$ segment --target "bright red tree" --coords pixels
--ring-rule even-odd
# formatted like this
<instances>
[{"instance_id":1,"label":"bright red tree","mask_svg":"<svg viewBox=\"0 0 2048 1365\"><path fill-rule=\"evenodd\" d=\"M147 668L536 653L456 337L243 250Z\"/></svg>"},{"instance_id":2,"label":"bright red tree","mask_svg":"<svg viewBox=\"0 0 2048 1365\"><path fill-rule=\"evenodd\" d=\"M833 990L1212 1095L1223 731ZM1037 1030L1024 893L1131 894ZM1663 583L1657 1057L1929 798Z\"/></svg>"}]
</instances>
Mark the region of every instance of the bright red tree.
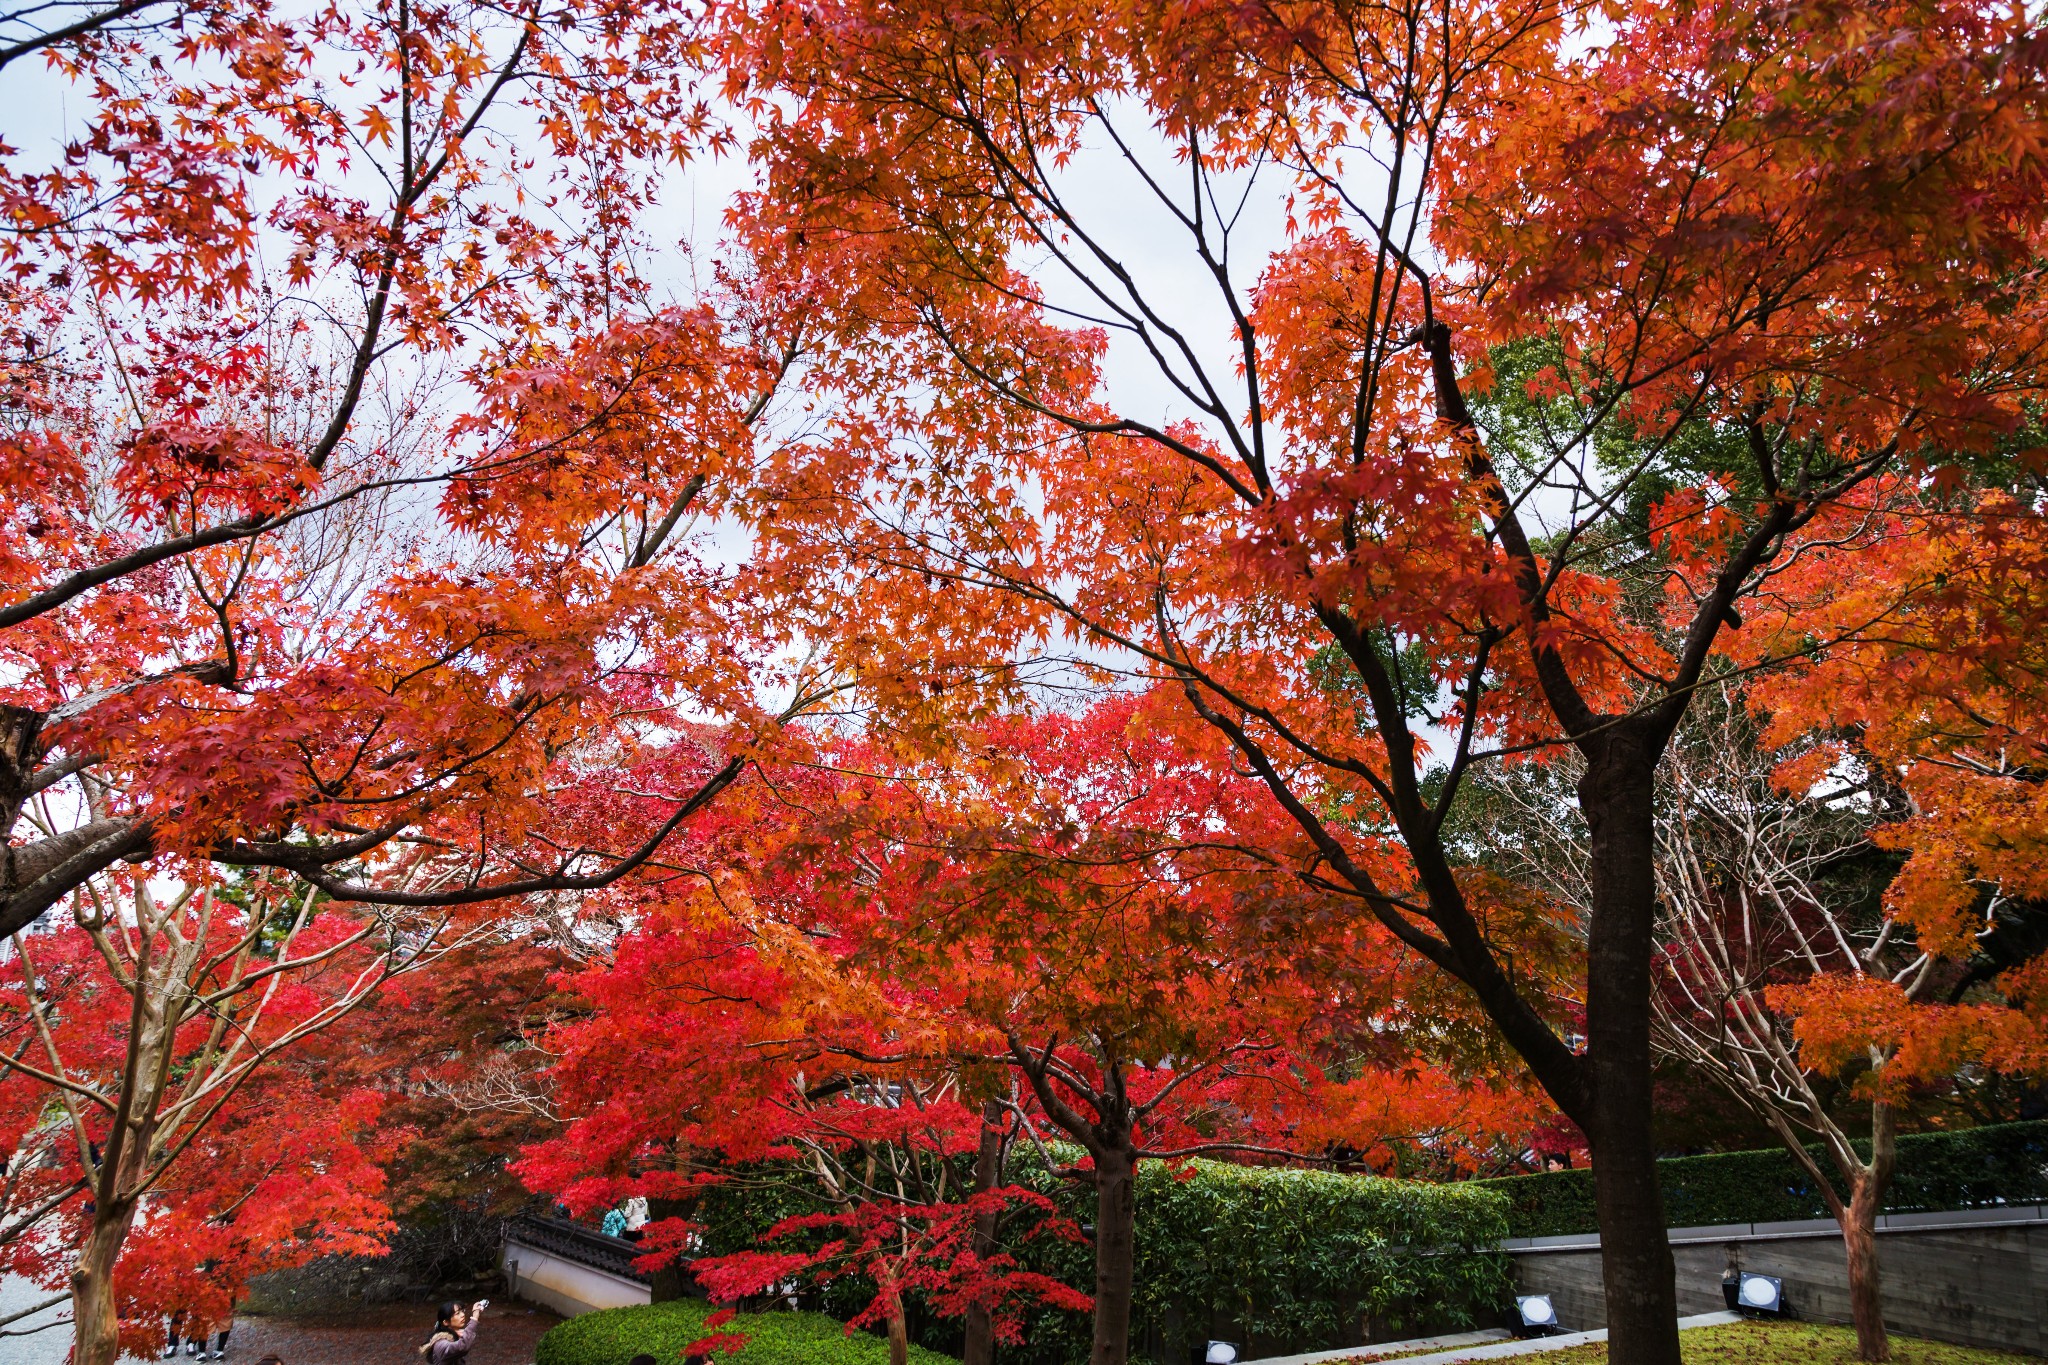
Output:
<instances>
[{"instance_id":1,"label":"bright red tree","mask_svg":"<svg viewBox=\"0 0 2048 1365\"><path fill-rule=\"evenodd\" d=\"M312 896L253 882L231 897L199 889L163 902L133 879L126 888L96 887L75 924L12 938L8 980L1 988L0 1122L8 1155L0 1265L73 1299L77 1359L113 1359L119 1348L148 1355L161 1347L165 1321L182 1313L187 1327L229 1325L234 1301L252 1276L331 1254L376 1254L390 1225L380 1161L388 1152L375 1127L384 1097L319 1059L324 1036L369 1002L386 979L416 968L439 952L436 928L316 912Z\"/></svg>"},{"instance_id":2,"label":"bright red tree","mask_svg":"<svg viewBox=\"0 0 2048 1365\"><path fill-rule=\"evenodd\" d=\"M1139 698L1081 716L989 721L949 762L899 761L871 743L835 754L836 775L779 780L760 809L728 810L736 838L714 862L739 869L687 904L652 910L606 961L574 982L594 1010L557 1033L559 1104L575 1121L525 1163L531 1179L594 1207L636 1190L658 1198L688 1194L703 1163L786 1157L814 1167L849 1208L788 1231L841 1228L826 1260L875 1267L890 1228L882 1303L913 1283L936 1304L996 1307L1000 1285L930 1281L1001 1263L987 1253L998 1182L984 1170L973 1191L938 1176L851 1177L850 1167L982 1158L989 1137L1076 1148L1095 1202L1097 1344L1127 1338L1138 1164L1210 1153L1362 1154L1383 1140L1446 1129L1457 1085L1415 1058L1428 1040L1404 1034L1401 952L1374 921L1273 866L1266 848L1230 843L1217 832L1284 818L1260 785L1161 739ZM727 1289L764 1286L813 1258L793 1250L746 1257L712 1271ZM1004 1325L1000 1311L968 1340L972 1359Z\"/></svg>"}]
</instances>

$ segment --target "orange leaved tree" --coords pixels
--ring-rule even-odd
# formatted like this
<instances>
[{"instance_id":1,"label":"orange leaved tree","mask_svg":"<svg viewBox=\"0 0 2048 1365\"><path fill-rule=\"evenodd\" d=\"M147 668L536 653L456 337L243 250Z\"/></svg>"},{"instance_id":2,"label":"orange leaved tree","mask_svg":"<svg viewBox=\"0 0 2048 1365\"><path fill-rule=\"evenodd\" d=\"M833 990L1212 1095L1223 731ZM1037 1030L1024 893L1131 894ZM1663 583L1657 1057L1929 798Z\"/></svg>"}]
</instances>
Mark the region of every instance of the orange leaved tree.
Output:
<instances>
[{"instance_id":1,"label":"orange leaved tree","mask_svg":"<svg viewBox=\"0 0 2048 1365\"><path fill-rule=\"evenodd\" d=\"M556 10L404 1L280 16L264 3L117 8L39 33L37 60L5 67L11 100L53 85L75 100L76 122L0 150L8 286L0 311L9 423L0 440L0 828L0 929L15 930L110 866L164 858L289 868L337 898L438 906L585 889L638 867L673 825L734 777L746 746L804 689L756 668L782 628L754 611L733 555L699 553L751 460L756 431L787 370L795 338L785 304L716 269L685 302L658 299L643 270L654 170L716 139L694 89L694 19L666 6L601 3ZM656 823L583 848L532 841L541 792L629 754L669 707L730 722Z\"/></svg>"},{"instance_id":2,"label":"orange leaved tree","mask_svg":"<svg viewBox=\"0 0 2048 1365\"><path fill-rule=\"evenodd\" d=\"M1860 531L1852 556L1837 539L1821 540L1779 586L1772 627L1841 637L1772 679L1761 695L1771 708L1768 733L1793 755L1775 773L1776 786L1794 792L1845 786L1876 793L1870 839L1898 861L1870 930L1842 969L1763 989L1797 1065L1852 1080L1873 1106L1872 1156L1863 1163L1827 1125L1815 1124L1846 1176L1852 1297L1863 1359L1887 1359L1872 1227L1893 1164L1894 1107L1912 1086L1945 1083L1959 1087L2048 1076L2048 728L2043 724L2043 626L2048 623L2048 522L2037 481L1994 464L1970 487L1947 482L1854 500L1830 518ZM1847 620L1878 622L1876 629L1840 630Z\"/></svg>"},{"instance_id":3,"label":"orange leaved tree","mask_svg":"<svg viewBox=\"0 0 2048 1365\"><path fill-rule=\"evenodd\" d=\"M1488 3L1007 5L968 0L736 1L719 11L733 98L752 101L767 180L745 218L760 266L816 302L810 378L841 393L832 451L788 450L773 544L794 561L860 575L870 593L846 608L850 631L930 639L929 690L963 686L959 665L1076 644L1084 668L1126 667L1178 691L1159 725L1221 734L1298 827L1297 876L1370 912L1402 943L1464 984L1592 1146L1613 1351L1634 1364L1676 1365L1675 1299L1649 1128L1657 765L1712 664L1822 511L1933 450L1978 451L2018 423L2041 356L2044 51L2027 15L1954 0L1809 5ZM1474 768L1563 750L1584 759L1575 799L1589 831L1584 1038L1553 1028L1524 969L1498 940L1482 880L1446 848L1445 821ZM1655 586L1629 593L1618 574L1648 565Z\"/></svg>"}]
</instances>

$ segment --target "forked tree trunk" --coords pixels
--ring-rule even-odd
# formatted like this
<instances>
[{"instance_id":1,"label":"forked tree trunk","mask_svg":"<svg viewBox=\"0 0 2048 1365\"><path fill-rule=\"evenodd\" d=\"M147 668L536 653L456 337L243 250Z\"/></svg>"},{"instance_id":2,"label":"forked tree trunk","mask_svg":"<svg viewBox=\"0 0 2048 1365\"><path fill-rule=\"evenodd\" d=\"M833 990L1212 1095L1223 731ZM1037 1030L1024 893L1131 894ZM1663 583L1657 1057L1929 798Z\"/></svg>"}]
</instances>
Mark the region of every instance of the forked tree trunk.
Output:
<instances>
[{"instance_id":1,"label":"forked tree trunk","mask_svg":"<svg viewBox=\"0 0 2048 1365\"><path fill-rule=\"evenodd\" d=\"M1135 1201L1135 1160L1128 1146L1100 1149L1094 1157L1097 1198L1095 1241L1096 1255L1094 1333L1090 1365L1127 1365L1134 1267Z\"/></svg>"},{"instance_id":2,"label":"forked tree trunk","mask_svg":"<svg viewBox=\"0 0 2048 1365\"><path fill-rule=\"evenodd\" d=\"M975 1190L984 1194L998 1187L1001 1181L1002 1135L998 1125L1002 1122L1002 1110L994 1101L984 1103L982 1115L983 1126L975 1165ZM995 1340L992 1316L986 1306L970 1305L965 1317L965 1334L962 1365L994 1365ZM996 1213L992 1209L976 1218L971 1249L977 1257L984 1259L993 1254L997 1229Z\"/></svg>"},{"instance_id":3,"label":"forked tree trunk","mask_svg":"<svg viewBox=\"0 0 2048 1365\"><path fill-rule=\"evenodd\" d=\"M1593 1155L1596 1212L1600 1231L1610 1359L1630 1365L1680 1365L1674 1269L1659 1186L1652 1133L1651 1052L1651 969L1656 919L1654 797L1657 747L1626 725L1600 738L1578 791L1591 834L1587 993L1587 1135Z\"/></svg>"},{"instance_id":4,"label":"forked tree trunk","mask_svg":"<svg viewBox=\"0 0 2048 1365\"><path fill-rule=\"evenodd\" d=\"M96 1209L90 1230L79 1248L71 1274L74 1320L73 1365L114 1365L120 1355L118 1304L114 1283L115 1265L134 1217L134 1204L102 1205Z\"/></svg>"}]
</instances>

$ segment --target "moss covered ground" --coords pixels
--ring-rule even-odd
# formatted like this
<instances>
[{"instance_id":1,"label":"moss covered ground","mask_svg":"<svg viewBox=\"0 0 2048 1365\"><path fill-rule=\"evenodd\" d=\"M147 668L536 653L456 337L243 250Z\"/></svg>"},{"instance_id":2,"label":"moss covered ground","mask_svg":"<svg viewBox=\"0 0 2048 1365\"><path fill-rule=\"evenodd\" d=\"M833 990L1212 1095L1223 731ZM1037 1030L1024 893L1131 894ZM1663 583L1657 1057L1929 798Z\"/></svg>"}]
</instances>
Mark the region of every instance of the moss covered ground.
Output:
<instances>
[{"instance_id":1,"label":"moss covered ground","mask_svg":"<svg viewBox=\"0 0 2048 1365\"><path fill-rule=\"evenodd\" d=\"M1855 1334L1851 1328L1821 1324L1746 1322L1722 1326L1697 1328L1680 1333L1684 1365L1857 1365ZM1932 1342L1895 1335L1891 1339L1893 1365L2021 1365L2032 1358L2014 1354ZM1604 1344L1575 1347L1525 1358L1533 1365L1605 1365L1609 1358Z\"/></svg>"}]
</instances>

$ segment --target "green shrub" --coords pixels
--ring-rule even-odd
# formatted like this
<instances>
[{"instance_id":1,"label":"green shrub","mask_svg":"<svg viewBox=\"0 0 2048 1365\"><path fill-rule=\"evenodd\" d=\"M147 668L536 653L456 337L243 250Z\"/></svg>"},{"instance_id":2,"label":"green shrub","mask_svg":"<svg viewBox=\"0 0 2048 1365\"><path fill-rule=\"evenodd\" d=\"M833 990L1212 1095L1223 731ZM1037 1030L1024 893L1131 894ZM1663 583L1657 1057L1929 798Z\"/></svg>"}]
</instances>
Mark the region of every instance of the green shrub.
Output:
<instances>
[{"instance_id":1,"label":"green shrub","mask_svg":"<svg viewBox=\"0 0 2048 1365\"><path fill-rule=\"evenodd\" d=\"M1943 1211L2048 1200L2048 1120L1900 1137L1898 1167L1884 1204L1888 1212ZM1810 1175L1783 1149L1768 1149L1663 1160L1659 1169L1669 1226L1680 1227L1788 1221L1829 1217L1826 1201ZM1473 1182L1506 1196L1510 1236L1551 1236L1595 1232L1592 1172L1577 1170ZM1825 1152L1817 1145L1809 1149L1824 1171L1833 1172ZM1857 1145L1867 1155L1867 1143Z\"/></svg>"},{"instance_id":2,"label":"green shrub","mask_svg":"<svg viewBox=\"0 0 2048 1365\"><path fill-rule=\"evenodd\" d=\"M647 1353L667 1365L674 1365L684 1347L710 1334L703 1324L712 1307L697 1300L684 1301L592 1312L560 1324L544 1335L537 1347L536 1365L626 1365L636 1354ZM729 1365L885 1365L889 1351L885 1340L863 1331L847 1334L841 1323L816 1313L773 1312L739 1315L719 1331L739 1332L750 1338L744 1350L718 1358ZM912 1365L955 1365L948 1358L916 1346L909 1352Z\"/></svg>"}]
</instances>

